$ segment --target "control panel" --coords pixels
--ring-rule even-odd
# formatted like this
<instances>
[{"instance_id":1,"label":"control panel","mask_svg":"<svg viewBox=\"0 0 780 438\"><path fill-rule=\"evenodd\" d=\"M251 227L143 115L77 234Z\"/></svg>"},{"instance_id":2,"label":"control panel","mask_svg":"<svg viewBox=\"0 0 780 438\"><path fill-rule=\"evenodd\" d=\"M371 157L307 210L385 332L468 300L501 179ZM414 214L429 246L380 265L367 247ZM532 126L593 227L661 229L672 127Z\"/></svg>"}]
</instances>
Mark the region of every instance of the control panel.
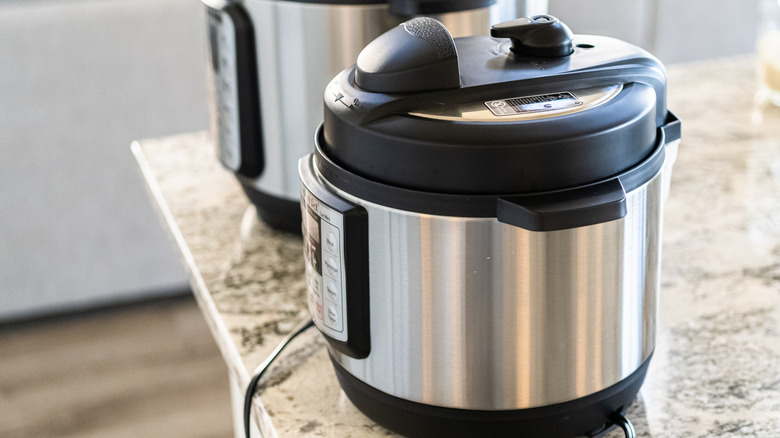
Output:
<instances>
[{"instance_id":1,"label":"control panel","mask_svg":"<svg viewBox=\"0 0 780 438\"><path fill-rule=\"evenodd\" d=\"M310 312L320 329L334 339L345 342L348 334L344 321L346 302L345 280L343 276L345 267L341 249L341 231L343 227L343 216L318 200L309 192L304 190L302 194L306 207L304 211L304 252L306 264L306 276L308 292L308 303Z\"/></svg>"},{"instance_id":2,"label":"control panel","mask_svg":"<svg viewBox=\"0 0 780 438\"><path fill-rule=\"evenodd\" d=\"M367 238L367 214L364 208L340 197L325 187L312 170L311 155L300 160L299 168L303 184L301 194L302 223L308 308L315 324L337 350L356 358L366 357L370 348L369 325Z\"/></svg>"},{"instance_id":3,"label":"control panel","mask_svg":"<svg viewBox=\"0 0 780 438\"><path fill-rule=\"evenodd\" d=\"M257 177L262 170L263 162L261 127L257 79L257 70L253 28L249 16L240 5L229 2L211 6L210 1L207 8L210 55L212 122L213 136L219 159L224 166L233 171L248 177Z\"/></svg>"}]
</instances>

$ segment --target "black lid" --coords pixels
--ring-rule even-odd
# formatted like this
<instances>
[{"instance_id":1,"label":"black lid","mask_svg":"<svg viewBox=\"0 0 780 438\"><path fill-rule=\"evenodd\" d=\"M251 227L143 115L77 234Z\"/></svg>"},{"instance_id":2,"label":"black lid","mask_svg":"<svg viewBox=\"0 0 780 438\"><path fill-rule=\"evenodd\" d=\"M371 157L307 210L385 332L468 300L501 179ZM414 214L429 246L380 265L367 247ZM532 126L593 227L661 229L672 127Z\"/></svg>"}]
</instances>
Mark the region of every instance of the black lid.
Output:
<instances>
[{"instance_id":1,"label":"black lid","mask_svg":"<svg viewBox=\"0 0 780 438\"><path fill-rule=\"evenodd\" d=\"M329 85L325 93L325 117L322 149L338 166L370 180L399 187L441 193L487 194L532 193L583 185L616 175L638 164L653 151L658 129L666 120L666 81L663 66L650 54L630 44L612 38L577 35L572 38L569 29L554 17L540 16L495 26L503 36L509 29L511 39L485 37L447 38L440 23L426 17L409 21L379 37L361 52L357 65L343 71ZM531 56L524 47L530 44L542 49ZM540 35L555 41L546 45ZM535 36L526 38L529 28Z\"/></svg>"}]
</instances>

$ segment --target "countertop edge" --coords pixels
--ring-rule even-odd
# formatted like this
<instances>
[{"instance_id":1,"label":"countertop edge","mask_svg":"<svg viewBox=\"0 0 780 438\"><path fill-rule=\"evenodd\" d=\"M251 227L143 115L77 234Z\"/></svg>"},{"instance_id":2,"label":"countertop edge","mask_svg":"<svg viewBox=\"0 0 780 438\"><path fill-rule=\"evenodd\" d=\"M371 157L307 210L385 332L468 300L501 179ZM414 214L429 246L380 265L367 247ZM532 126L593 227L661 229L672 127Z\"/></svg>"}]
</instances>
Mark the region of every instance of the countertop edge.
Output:
<instances>
[{"instance_id":1,"label":"countertop edge","mask_svg":"<svg viewBox=\"0 0 780 438\"><path fill-rule=\"evenodd\" d=\"M216 343L227 365L228 371L232 379L243 389L248 385L251 377L242 360L235 344L230 342L231 336L211 296L189 248L163 195L153 171L144 153L142 144L144 140L136 140L131 143L130 149L137 162L150 195L154 199L153 206L167 227L169 234L183 261L189 276L189 281L193 288L193 294ZM253 398L254 404L253 414L261 421L255 422L260 426L262 437L279 438L260 396L256 394Z\"/></svg>"}]
</instances>

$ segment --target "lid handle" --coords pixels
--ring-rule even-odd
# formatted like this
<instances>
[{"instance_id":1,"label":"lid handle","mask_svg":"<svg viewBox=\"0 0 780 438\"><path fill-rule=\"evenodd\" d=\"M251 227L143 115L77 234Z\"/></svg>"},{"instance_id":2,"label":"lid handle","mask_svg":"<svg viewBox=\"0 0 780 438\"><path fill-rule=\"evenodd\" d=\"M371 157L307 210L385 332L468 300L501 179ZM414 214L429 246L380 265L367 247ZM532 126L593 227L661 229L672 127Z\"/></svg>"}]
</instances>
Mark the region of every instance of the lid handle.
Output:
<instances>
[{"instance_id":1,"label":"lid handle","mask_svg":"<svg viewBox=\"0 0 780 438\"><path fill-rule=\"evenodd\" d=\"M524 229L534 231L554 231L592 225L619 219L627 215L626 198L626 192L618 177L592 185L545 194L518 196L499 198L497 206L497 218L499 222L517 226Z\"/></svg>"},{"instance_id":2,"label":"lid handle","mask_svg":"<svg viewBox=\"0 0 780 438\"><path fill-rule=\"evenodd\" d=\"M355 84L364 90L381 93L406 93L455 88L460 87L460 78L457 51L452 36L443 24L434 19L426 17L418 17L403 23L378 37L363 49L356 60Z\"/></svg>"},{"instance_id":3,"label":"lid handle","mask_svg":"<svg viewBox=\"0 0 780 438\"><path fill-rule=\"evenodd\" d=\"M512 42L511 51L517 54L533 57L542 57L549 58L569 56L573 51L572 43L573 35L570 29L561 21L551 15L538 15L528 18L521 18L501 23L491 27L491 36L498 38L509 38Z\"/></svg>"}]
</instances>

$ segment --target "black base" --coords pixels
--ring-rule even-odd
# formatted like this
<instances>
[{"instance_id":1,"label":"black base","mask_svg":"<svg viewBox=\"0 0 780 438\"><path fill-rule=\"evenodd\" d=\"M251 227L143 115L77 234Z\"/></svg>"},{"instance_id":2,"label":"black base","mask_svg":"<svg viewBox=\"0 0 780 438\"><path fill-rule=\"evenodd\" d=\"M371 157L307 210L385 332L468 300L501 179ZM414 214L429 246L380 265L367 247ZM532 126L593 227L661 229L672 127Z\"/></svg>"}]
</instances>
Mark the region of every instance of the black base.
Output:
<instances>
[{"instance_id":1,"label":"black base","mask_svg":"<svg viewBox=\"0 0 780 438\"><path fill-rule=\"evenodd\" d=\"M264 193L251 186L239 181L244 191L249 199L255 206L259 217L267 224L273 228L294 234L301 235L301 223L302 219L300 205L298 201L292 201Z\"/></svg>"},{"instance_id":2,"label":"black base","mask_svg":"<svg viewBox=\"0 0 780 438\"><path fill-rule=\"evenodd\" d=\"M478 437L506 437L517 438L524 437L567 438L584 436L589 437L600 436L615 426L607 419L615 412L624 413L636 396L644 380L650 361L650 356L636 371L618 383L591 395L567 402L536 408L500 411L486 411L446 408L418 403L399 398L377 390L351 375L339 364L332 360L341 387L355 406L378 424L411 438L420 437L442 437L455 438Z\"/></svg>"}]
</instances>

